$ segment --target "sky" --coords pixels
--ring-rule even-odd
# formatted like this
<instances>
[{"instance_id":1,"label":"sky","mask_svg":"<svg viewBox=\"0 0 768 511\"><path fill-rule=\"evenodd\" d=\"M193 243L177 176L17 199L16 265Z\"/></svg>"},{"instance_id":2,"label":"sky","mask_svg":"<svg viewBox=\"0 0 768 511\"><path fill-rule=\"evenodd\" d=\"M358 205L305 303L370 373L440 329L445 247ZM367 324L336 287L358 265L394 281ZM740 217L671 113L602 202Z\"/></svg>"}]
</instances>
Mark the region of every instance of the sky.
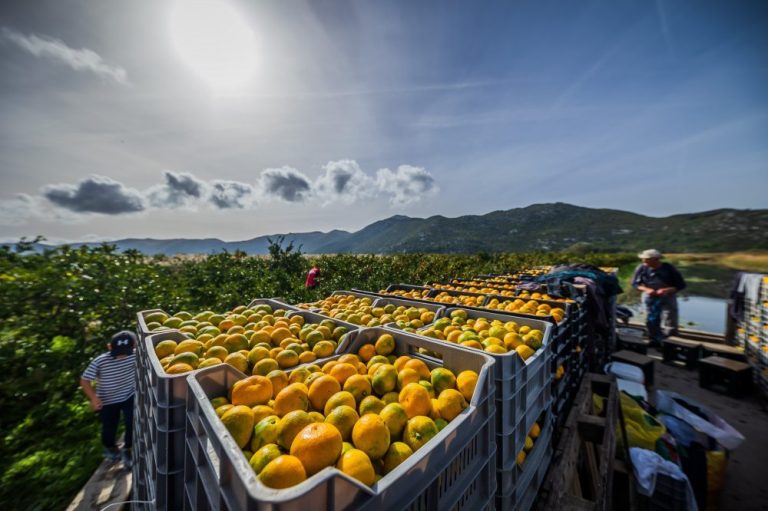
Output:
<instances>
[{"instance_id":1,"label":"sky","mask_svg":"<svg viewBox=\"0 0 768 511\"><path fill-rule=\"evenodd\" d=\"M587 207L620 209L657 217L722 208L768 208L768 2L685 0L520 1L168 0L3 0L0 4L0 239L10 241L42 235L51 242L152 238L218 238L230 241L277 233L358 229L395 214L419 217L481 214L547 202L565 202Z\"/></svg>"}]
</instances>

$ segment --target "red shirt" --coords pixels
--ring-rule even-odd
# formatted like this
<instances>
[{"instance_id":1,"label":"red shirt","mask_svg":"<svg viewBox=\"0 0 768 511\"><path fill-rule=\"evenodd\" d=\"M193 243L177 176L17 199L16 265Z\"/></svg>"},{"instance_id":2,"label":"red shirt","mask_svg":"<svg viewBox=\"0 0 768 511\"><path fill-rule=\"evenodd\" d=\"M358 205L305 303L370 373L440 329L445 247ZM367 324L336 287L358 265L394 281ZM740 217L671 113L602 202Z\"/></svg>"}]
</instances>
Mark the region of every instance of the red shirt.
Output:
<instances>
[{"instance_id":1,"label":"red shirt","mask_svg":"<svg viewBox=\"0 0 768 511\"><path fill-rule=\"evenodd\" d=\"M319 268L313 267L308 273L306 278L305 285L307 287L314 287L316 284L316 279L320 272Z\"/></svg>"}]
</instances>

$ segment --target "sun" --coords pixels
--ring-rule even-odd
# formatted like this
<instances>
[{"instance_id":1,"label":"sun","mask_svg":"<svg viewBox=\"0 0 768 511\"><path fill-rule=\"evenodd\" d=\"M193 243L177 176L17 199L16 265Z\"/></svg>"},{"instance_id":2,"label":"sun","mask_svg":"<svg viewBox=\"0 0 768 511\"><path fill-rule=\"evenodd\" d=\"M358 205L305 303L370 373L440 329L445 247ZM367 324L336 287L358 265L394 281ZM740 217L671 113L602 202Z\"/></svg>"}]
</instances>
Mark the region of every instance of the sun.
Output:
<instances>
[{"instance_id":1,"label":"sun","mask_svg":"<svg viewBox=\"0 0 768 511\"><path fill-rule=\"evenodd\" d=\"M215 93L224 94L239 91L251 81L255 65L255 45L254 34L244 18L226 0L177 0L173 10L171 24L173 42L183 61L197 74L210 85Z\"/></svg>"}]
</instances>

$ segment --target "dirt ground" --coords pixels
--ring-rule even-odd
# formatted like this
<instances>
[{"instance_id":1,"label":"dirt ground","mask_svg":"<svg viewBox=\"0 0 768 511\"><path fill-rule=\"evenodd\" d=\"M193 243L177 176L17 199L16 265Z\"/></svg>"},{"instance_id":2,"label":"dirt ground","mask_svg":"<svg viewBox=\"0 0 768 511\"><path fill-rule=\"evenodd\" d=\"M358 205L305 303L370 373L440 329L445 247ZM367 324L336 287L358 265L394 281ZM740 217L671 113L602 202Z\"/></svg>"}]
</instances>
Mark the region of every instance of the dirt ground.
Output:
<instances>
[{"instance_id":1,"label":"dirt ground","mask_svg":"<svg viewBox=\"0 0 768 511\"><path fill-rule=\"evenodd\" d=\"M655 389L668 389L689 397L708 406L742 434L746 439L736 450L732 451L728 464L725 487L721 495L720 511L749 511L768 510L768 400L755 392L751 397L733 398L722 393L698 387L698 370L687 370L681 365L663 364L660 352L650 349L648 355L658 360L655 364Z\"/></svg>"}]
</instances>

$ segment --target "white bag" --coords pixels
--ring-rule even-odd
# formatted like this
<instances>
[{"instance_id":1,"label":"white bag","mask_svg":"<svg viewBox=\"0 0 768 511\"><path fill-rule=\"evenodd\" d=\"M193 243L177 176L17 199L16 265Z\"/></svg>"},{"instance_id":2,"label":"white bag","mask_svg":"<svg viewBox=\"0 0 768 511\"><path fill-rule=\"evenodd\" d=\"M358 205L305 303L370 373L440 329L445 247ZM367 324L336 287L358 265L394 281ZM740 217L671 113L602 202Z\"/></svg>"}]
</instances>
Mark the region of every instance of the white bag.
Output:
<instances>
[{"instance_id":1,"label":"white bag","mask_svg":"<svg viewBox=\"0 0 768 511\"><path fill-rule=\"evenodd\" d=\"M632 365L620 362L610 362L605 365L604 369L607 374L612 374L621 379L635 382L644 385L645 383L644 374L641 368Z\"/></svg>"},{"instance_id":2,"label":"white bag","mask_svg":"<svg viewBox=\"0 0 768 511\"><path fill-rule=\"evenodd\" d=\"M656 390L656 409L660 412L666 413L686 422L696 430L714 439L727 450L732 450L738 447L746 438L723 419L708 408L692 399L670 391ZM706 420L688 409L677 401L683 401L697 408L706 415Z\"/></svg>"}]
</instances>

